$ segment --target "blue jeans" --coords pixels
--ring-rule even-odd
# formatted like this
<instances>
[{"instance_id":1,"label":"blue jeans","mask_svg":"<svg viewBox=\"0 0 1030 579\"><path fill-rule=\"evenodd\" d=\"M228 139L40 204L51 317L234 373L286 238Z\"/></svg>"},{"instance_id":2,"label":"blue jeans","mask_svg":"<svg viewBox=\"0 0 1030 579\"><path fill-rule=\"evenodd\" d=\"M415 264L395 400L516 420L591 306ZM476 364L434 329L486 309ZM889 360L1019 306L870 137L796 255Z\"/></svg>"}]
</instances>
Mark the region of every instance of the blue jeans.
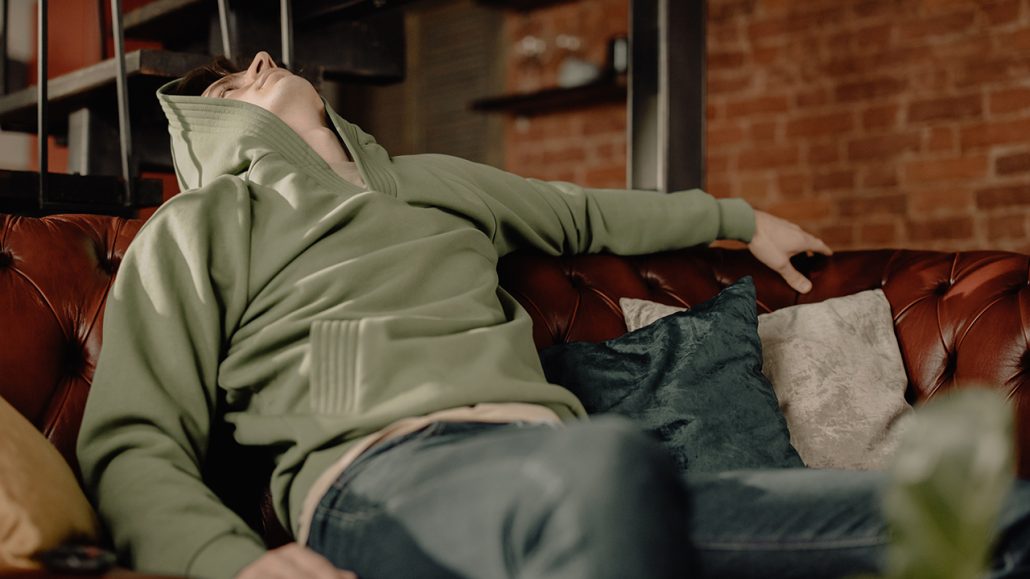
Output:
<instances>
[{"instance_id":1,"label":"blue jeans","mask_svg":"<svg viewBox=\"0 0 1030 579\"><path fill-rule=\"evenodd\" d=\"M829 578L882 570L886 531L879 509L882 473L799 469L732 472L682 475L661 447L622 419L602 418L561 428L522 424L438 423L370 450L346 470L317 505L307 545L340 567L357 572L362 579L475 578L587 578L786 577ZM1005 513L995 579L1021 577L1030 570L1030 484L1020 483Z\"/></svg>"}]
</instances>

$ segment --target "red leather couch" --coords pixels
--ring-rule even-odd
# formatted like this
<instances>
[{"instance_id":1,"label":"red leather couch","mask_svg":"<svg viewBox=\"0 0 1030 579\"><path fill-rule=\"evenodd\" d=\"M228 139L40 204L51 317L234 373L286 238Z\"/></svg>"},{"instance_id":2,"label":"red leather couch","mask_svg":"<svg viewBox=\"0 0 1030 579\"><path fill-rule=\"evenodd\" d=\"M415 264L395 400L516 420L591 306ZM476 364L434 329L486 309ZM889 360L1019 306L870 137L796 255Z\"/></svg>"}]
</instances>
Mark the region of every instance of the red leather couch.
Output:
<instances>
[{"instance_id":1,"label":"red leather couch","mask_svg":"<svg viewBox=\"0 0 1030 579\"><path fill-rule=\"evenodd\" d=\"M997 251L951 253L895 250L840 252L831 257L794 258L797 266L813 280L814 290L801 296L745 251L697 248L688 250L634 257L595 255L558 258L533 254L515 254L500 261L501 284L527 308L535 321L534 336L538 347L566 341L609 339L626 331L617 302L621 296L651 299L669 304L690 305L706 300L745 274L754 276L760 312L881 287L892 305L896 330L909 379L909 400L918 402L969 383L983 382L1003 390L1017 409L1018 473L1030 476L1030 256ZM37 426L75 468L75 439L101 344L104 301L125 250L143 222L112 217L73 215L32 218L0 215L0 394ZM245 487L228 480L261 480L268 467L262 456L227 447L228 435L217 439L209 456L222 467L207 471L214 489ZM264 486L251 484L250 491L222 497L275 546L287 540L273 515ZM19 577L55 577L40 573L23 573Z\"/></svg>"}]
</instances>

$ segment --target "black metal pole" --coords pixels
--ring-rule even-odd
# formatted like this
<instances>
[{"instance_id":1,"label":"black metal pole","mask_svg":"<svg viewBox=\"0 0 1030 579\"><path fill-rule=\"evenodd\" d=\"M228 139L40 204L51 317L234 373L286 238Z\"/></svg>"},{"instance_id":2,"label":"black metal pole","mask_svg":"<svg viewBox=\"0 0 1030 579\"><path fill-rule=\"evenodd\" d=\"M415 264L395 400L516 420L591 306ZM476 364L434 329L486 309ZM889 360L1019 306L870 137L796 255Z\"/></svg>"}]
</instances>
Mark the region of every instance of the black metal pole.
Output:
<instances>
[{"instance_id":1,"label":"black metal pole","mask_svg":"<svg viewBox=\"0 0 1030 579\"><path fill-rule=\"evenodd\" d=\"M8 14L8 4L7 0L0 0L0 95L7 94L8 90L7 83L8 59L8 33L9 29Z\"/></svg>"},{"instance_id":2,"label":"black metal pole","mask_svg":"<svg viewBox=\"0 0 1030 579\"><path fill-rule=\"evenodd\" d=\"M39 169L39 181L38 204L41 209L44 205L46 198L48 167L48 145L47 141L48 129L48 111L47 48L47 4L47 0L38 0L37 65L37 126Z\"/></svg>"},{"instance_id":3,"label":"black metal pole","mask_svg":"<svg viewBox=\"0 0 1030 579\"><path fill-rule=\"evenodd\" d=\"M112 29L115 51L115 57L117 72L116 82L122 176L125 184L125 206L135 205L134 187L130 164L132 151L131 132L127 86L124 43L121 8L121 0L111 0L112 18Z\"/></svg>"},{"instance_id":4,"label":"black metal pole","mask_svg":"<svg viewBox=\"0 0 1030 579\"><path fill-rule=\"evenodd\" d=\"M220 31L221 35L224 56L229 60L233 59L230 34L229 35L228 9L227 0L217 0L218 7Z\"/></svg>"},{"instance_id":5,"label":"black metal pole","mask_svg":"<svg viewBox=\"0 0 1030 579\"><path fill-rule=\"evenodd\" d=\"M290 69L293 64L293 47L291 0L280 0L281 14L281 60L284 67Z\"/></svg>"}]
</instances>

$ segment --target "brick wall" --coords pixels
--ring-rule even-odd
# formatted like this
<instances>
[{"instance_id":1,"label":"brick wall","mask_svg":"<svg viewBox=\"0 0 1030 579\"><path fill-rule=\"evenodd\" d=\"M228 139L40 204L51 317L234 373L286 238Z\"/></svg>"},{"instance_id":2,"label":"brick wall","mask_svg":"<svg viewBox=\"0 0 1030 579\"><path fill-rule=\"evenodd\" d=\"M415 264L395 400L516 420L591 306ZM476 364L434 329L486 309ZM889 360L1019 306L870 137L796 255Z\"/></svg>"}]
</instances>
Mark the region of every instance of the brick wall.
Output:
<instances>
[{"instance_id":1,"label":"brick wall","mask_svg":"<svg viewBox=\"0 0 1030 579\"><path fill-rule=\"evenodd\" d=\"M516 119L508 116L505 121L505 168L521 175L545 179L570 181L594 187L626 187L626 108L624 104L600 104L581 109ZM530 91L555 85L563 52L553 47L558 34L568 34L582 39L581 57L601 67L605 65L609 38L628 34L628 0L579 0L523 14L511 13L505 17L504 36L507 49L506 82L508 91ZM543 39L549 48L540 62L528 62L518 55L515 44L528 35Z\"/></svg>"},{"instance_id":2,"label":"brick wall","mask_svg":"<svg viewBox=\"0 0 1030 579\"><path fill-rule=\"evenodd\" d=\"M760 208L800 223L836 248L902 247L944 249L1006 249L1030 253L1030 0L708 0L708 190L719 196L742 196ZM625 108L610 104L570 113L506 121L507 168L522 174L602 186L623 186L625 170ZM551 35L579 18L591 24L579 26L595 51L609 35L626 30L627 0L581 0L522 16L508 15L505 32L509 47L527 33ZM507 84L512 91L529 82L552 79L556 65L527 73L510 49Z\"/></svg>"},{"instance_id":3,"label":"brick wall","mask_svg":"<svg viewBox=\"0 0 1030 579\"><path fill-rule=\"evenodd\" d=\"M759 207L797 222L838 248L891 246L949 249L996 248L1030 252L1030 0L709 0L708 113L708 189L717 195L741 195Z\"/></svg>"}]
</instances>

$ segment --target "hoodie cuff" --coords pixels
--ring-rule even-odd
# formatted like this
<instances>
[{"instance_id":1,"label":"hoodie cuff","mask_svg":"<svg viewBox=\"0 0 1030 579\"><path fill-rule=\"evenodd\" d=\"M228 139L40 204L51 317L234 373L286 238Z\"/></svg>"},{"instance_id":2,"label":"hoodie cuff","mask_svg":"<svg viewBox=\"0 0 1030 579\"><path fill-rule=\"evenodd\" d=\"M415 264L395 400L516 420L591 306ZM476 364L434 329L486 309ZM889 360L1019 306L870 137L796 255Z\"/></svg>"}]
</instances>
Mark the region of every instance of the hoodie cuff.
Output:
<instances>
[{"instance_id":1,"label":"hoodie cuff","mask_svg":"<svg viewBox=\"0 0 1030 579\"><path fill-rule=\"evenodd\" d=\"M742 199L737 198L717 199L719 210L719 224L718 239L733 239L748 242L753 238L755 231L755 216L754 211L750 205Z\"/></svg>"},{"instance_id":2,"label":"hoodie cuff","mask_svg":"<svg viewBox=\"0 0 1030 579\"><path fill-rule=\"evenodd\" d=\"M225 534L217 537L208 543L194 556L187 569L186 575L192 579L232 579L245 567L266 553L264 546L249 538L237 535Z\"/></svg>"}]
</instances>

